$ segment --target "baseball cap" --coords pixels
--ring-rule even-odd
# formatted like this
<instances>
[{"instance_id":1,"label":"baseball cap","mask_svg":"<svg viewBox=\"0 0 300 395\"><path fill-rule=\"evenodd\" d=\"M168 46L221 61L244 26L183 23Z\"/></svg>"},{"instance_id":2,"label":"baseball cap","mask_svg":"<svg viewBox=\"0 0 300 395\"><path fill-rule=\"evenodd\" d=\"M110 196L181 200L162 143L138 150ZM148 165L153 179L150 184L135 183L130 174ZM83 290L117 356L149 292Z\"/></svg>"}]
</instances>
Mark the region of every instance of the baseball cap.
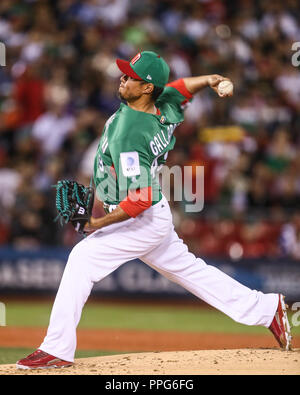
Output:
<instances>
[{"instance_id":1,"label":"baseball cap","mask_svg":"<svg viewBox=\"0 0 300 395\"><path fill-rule=\"evenodd\" d=\"M117 59L116 62L119 69L125 74L135 79L142 80L151 83L158 87L164 87L167 83L169 78L169 74L170 70L169 67L162 57L154 52L150 51L143 51L134 56L130 61L131 62L120 59Z\"/></svg>"}]
</instances>

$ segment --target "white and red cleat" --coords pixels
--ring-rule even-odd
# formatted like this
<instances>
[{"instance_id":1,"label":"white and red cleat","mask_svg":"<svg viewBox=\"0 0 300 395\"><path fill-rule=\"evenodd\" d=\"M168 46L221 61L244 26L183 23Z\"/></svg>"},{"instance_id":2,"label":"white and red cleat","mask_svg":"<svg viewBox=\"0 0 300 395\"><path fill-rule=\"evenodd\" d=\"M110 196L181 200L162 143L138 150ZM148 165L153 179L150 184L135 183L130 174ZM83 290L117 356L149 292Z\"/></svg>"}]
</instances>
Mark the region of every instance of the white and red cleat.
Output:
<instances>
[{"instance_id":1,"label":"white and red cleat","mask_svg":"<svg viewBox=\"0 0 300 395\"><path fill-rule=\"evenodd\" d=\"M279 301L277 309L275 315L271 324L269 328L272 333L280 346L284 350L292 350L291 344L292 336L291 337L290 326L287 314L286 306L284 300L284 296L279 293Z\"/></svg>"},{"instance_id":2,"label":"white and red cleat","mask_svg":"<svg viewBox=\"0 0 300 395\"><path fill-rule=\"evenodd\" d=\"M17 360L16 367L19 369L38 369L55 368L68 367L73 365L73 363L62 360L47 353L41 350L36 350L36 351L29 355L25 358L18 361Z\"/></svg>"}]
</instances>

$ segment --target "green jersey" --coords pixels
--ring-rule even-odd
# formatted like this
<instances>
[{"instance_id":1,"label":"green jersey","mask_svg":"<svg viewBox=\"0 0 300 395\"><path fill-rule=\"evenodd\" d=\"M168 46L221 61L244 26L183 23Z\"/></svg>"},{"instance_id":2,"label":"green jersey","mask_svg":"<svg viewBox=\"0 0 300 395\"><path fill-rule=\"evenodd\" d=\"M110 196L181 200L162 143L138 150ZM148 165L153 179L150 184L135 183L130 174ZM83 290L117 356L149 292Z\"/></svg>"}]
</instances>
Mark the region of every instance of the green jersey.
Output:
<instances>
[{"instance_id":1,"label":"green jersey","mask_svg":"<svg viewBox=\"0 0 300 395\"><path fill-rule=\"evenodd\" d=\"M176 139L173 134L175 129L184 119L182 104L188 100L175 88L167 86L155 104L161 114L157 115L134 110L122 102L119 108L107 121L104 127L97 151L94 163L94 182L98 199L107 204L117 205L128 195L127 191L152 186L152 204L157 203L161 198L161 190L158 177L158 172L166 161L169 151L173 149Z\"/></svg>"}]
</instances>

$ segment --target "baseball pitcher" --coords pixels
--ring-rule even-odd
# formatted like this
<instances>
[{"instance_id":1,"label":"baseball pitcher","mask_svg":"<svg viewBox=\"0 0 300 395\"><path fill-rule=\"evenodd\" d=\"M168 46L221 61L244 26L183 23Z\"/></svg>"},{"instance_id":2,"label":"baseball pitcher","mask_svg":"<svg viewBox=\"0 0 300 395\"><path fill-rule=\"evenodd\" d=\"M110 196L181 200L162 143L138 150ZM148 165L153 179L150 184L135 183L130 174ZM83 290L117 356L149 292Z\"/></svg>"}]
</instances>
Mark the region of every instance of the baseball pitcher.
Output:
<instances>
[{"instance_id":1,"label":"baseball pitcher","mask_svg":"<svg viewBox=\"0 0 300 395\"><path fill-rule=\"evenodd\" d=\"M118 109L106 122L98 147L94 163L94 182L96 195L102 202L107 215L98 219L88 215L81 216L86 210L76 203L72 216L75 229L80 230L88 235L71 250L55 300L46 337L36 352L17 362L17 368L27 369L70 366L74 361L76 345L76 329L80 319L83 307L89 296L94 284L110 274L125 262L138 258L170 280L176 282L198 297L238 322L247 325L261 325L270 329L281 347L286 350L291 349L291 336L283 295L263 293L247 288L216 268L207 264L201 259L194 256L175 232L168 202L162 192L156 175L159 168L166 162L168 153L175 145L175 129L184 119L184 108L197 92L206 87L212 88L222 99L232 95L232 90L218 90L219 83L230 80L219 75L188 77L169 83L169 67L162 57L153 52L145 51L136 55L130 62L117 59L117 65L123 74L120 79L119 94L123 102ZM68 200L68 193L63 194L59 202ZM230 88L231 84L222 84Z\"/></svg>"}]
</instances>

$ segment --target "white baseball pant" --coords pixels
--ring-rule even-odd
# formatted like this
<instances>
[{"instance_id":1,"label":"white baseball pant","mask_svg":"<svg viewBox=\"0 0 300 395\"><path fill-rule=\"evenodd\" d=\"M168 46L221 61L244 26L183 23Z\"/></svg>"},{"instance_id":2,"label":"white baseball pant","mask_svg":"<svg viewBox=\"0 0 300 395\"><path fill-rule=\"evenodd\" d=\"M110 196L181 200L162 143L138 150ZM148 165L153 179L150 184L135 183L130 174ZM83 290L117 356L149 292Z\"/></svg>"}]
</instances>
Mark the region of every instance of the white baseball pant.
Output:
<instances>
[{"instance_id":1,"label":"white baseball pant","mask_svg":"<svg viewBox=\"0 0 300 395\"><path fill-rule=\"evenodd\" d=\"M91 292L93 285L111 273L125 262L138 258L169 279L179 284L198 297L238 322L248 325L260 325L269 327L275 314L278 303L278 294L267 294L247 288L218 269L209 265L189 252L187 247L177 235L172 224L172 215L167 201L164 197L161 201L145 211L140 215L120 223L111 225L96 231L78 243L70 253L52 310L47 335L39 348L52 355L67 361L73 362L76 348L76 329L81 317L83 307Z\"/></svg>"}]
</instances>

